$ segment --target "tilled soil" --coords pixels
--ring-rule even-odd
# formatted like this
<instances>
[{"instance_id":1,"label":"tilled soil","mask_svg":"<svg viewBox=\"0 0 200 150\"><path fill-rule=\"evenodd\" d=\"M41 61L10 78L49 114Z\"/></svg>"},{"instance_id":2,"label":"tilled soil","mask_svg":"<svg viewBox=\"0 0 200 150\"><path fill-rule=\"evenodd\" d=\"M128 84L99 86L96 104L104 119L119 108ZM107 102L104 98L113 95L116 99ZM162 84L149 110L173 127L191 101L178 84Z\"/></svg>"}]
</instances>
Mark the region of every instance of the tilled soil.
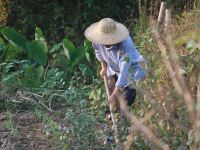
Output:
<instances>
[{"instance_id":1,"label":"tilled soil","mask_svg":"<svg viewBox=\"0 0 200 150\"><path fill-rule=\"evenodd\" d=\"M9 116L6 112L0 113L0 150L51 150L62 149L62 145L59 140L60 139L55 139L51 134L47 136L45 133L46 126L40 121L36 118L32 112L18 112L12 115L12 128L8 125L10 120ZM109 139L113 139L112 130L110 130L112 125L111 121L106 121L106 123L96 123L95 129L95 133L96 137L94 137L96 140L96 149L105 149L105 145L106 143L111 146L114 144L114 141ZM69 142L68 148L71 149L78 149L73 144L73 143ZM56 121L60 122L61 126L67 127L67 124L63 123L58 120ZM93 146L90 148L93 149ZM12 132L15 131L17 132Z\"/></svg>"},{"instance_id":2,"label":"tilled soil","mask_svg":"<svg viewBox=\"0 0 200 150\"><path fill-rule=\"evenodd\" d=\"M0 113L0 150L51 150L56 149L55 146L56 144L54 140L49 137L45 136L43 132L42 133L43 125L43 124L36 119L34 115L30 112L17 112L13 117L13 123L15 130L16 128L16 133L12 133L12 128L9 128L7 124L8 124L8 118L6 113Z\"/></svg>"}]
</instances>

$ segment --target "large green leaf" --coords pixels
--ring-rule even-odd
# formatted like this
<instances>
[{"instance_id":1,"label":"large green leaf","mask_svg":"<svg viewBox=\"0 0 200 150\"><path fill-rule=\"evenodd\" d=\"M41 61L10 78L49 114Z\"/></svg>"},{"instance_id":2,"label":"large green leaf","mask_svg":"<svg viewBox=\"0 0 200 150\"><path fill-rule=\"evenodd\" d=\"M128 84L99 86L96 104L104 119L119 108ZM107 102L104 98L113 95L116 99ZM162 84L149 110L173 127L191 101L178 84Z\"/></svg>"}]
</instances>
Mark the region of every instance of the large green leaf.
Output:
<instances>
[{"instance_id":1,"label":"large green leaf","mask_svg":"<svg viewBox=\"0 0 200 150\"><path fill-rule=\"evenodd\" d=\"M43 35L43 34L42 30L38 27L36 27L35 34L35 40L41 41L43 43L45 52L47 53L48 52L48 48L47 43Z\"/></svg>"},{"instance_id":2,"label":"large green leaf","mask_svg":"<svg viewBox=\"0 0 200 150\"><path fill-rule=\"evenodd\" d=\"M38 27L36 27L35 32L35 40L39 40L40 38L44 38L43 35L43 34L42 30Z\"/></svg>"},{"instance_id":3,"label":"large green leaf","mask_svg":"<svg viewBox=\"0 0 200 150\"><path fill-rule=\"evenodd\" d=\"M26 43L29 54L30 58L31 58L41 65L45 66L47 62L47 56L45 50L45 46L41 41L37 41L36 40L32 41Z\"/></svg>"},{"instance_id":4,"label":"large green leaf","mask_svg":"<svg viewBox=\"0 0 200 150\"><path fill-rule=\"evenodd\" d=\"M62 45L62 43L60 43L53 45L54 46L50 49L50 53L54 53L54 52L58 51L58 50Z\"/></svg>"},{"instance_id":5,"label":"large green leaf","mask_svg":"<svg viewBox=\"0 0 200 150\"><path fill-rule=\"evenodd\" d=\"M38 68L37 66L36 72L40 80L42 78L45 70L43 66L39 66Z\"/></svg>"},{"instance_id":6,"label":"large green leaf","mask_svg":"<svg viewBox=\"0 0 200 150\"><path fill-rule=\"evenodd\" d=\"M6 27L2 29L1 32L8 41L17 46L18 46L23 49L26 49L26 44L27 40L26 37L21 34L14 29L10 27Z\"/></svg>"},{"instance_id":7,"label":"large green leaf","mask_svg":"<svg viewBox=\"0 0 200 150\"><path fill-rule=\"evenodd\" d=\"M11 44L9 44L8 47L6 55L6 58L9 60L11 60L18 57L22 51L18 46Z\"/></svg>"},{"instance_id":8,"label":"large green leaf","mask_svg":"<svg viewBox=\"0 0 200 150\"><path fill-rule=\"evenodd\" d=\"M79 64L78 66L81 71L83 76L86 77L91 77L89 78L93 77L93 73L92 69L88 66L84 64Z\"/></svg>"},{"instance_id":9,"label":"large green leaf","mask_svg":"<svg viewBox=\"0 0 200 150\"><path fill-rule=\"evenodd\" d=\"M63 46L65 54L69 60L70 58L71 60L71 57L76 50L75 46L74 45L70 40L66 39L64 39L63 42Z\"/></svg>"},{"instance_id":10,"label":"large green leaf","mask_svg":"<svg viewBox=\"0 0 200 150\"><path fill-rule=\"evenodd\" d=\"M95 59L94 49L92 47L92 43L90 41L86 40L84 42L84 48L86 52L85 54L88 62L91 64L94 64L96 60Z\"/></svg>"},{"instance_id":11,"label":"large green leaf","mask_svg":"<svg viewBox=\"0 0 200 150\"><path fill-rule=\"evenodd\" d=\"M76 51L75 50L72 56L71 62L71 66L70 67L72 68L77 65L82 61L83 61L85 57L85 53L86 53L84 48L77 48Z\"/></svg>"}]
</instances>

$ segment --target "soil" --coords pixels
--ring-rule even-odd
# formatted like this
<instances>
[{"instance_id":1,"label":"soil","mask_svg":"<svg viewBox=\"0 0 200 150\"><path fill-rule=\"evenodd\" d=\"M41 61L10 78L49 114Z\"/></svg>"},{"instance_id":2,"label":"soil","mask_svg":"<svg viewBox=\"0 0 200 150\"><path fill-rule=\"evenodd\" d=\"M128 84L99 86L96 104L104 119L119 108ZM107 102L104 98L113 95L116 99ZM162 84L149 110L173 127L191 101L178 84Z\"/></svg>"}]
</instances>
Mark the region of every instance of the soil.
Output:
<instances>
[{"instance_id":1,"label":"soil","mask_svg":"<svg viewBox=\"0 0 200 150\"><path fill-rule=\"evenodd\" d=\"M19 111L12 115L12 120L11 120L13 125L10 127L8 127L9 120L10 120L8 116L9 116L6 112L0 113L0 150L51 150L62 149L62 145L59 140L60 139L55 139L51 134L47 135L45 131L47 126L42 123L42 122L38 120L32 112L25 111L19 112ZM108 120L104 123L96 123L95 131L96 139L97 149L105 149L105 144L112 145L114 144L114 141L109 139L113 139L112 130L110 130L112 126L112 121ZM77 149L73 147L73 142L68 145L70 150L71 149ZM56 122L58 122L64 126L68 126L55 118L54 118Z\"/></svg>"},{"instance_id":2,"label":"soil","mask_svg":"<svg viewBox=\"0 0 200 150\"><path fill-rule=\"evenodd\" d=\"M43 132L44 127L42 123L36 119L34 115L30 112L17 112L13 117L13 123L14 127L9 129L7 124L8 116L6 113L0 113L0 150L27 150L36 150L34 149L41 150L51 150L56 149L55 145L56 145L55 141L50 137L46 136ZM13 128L16 129L16 133L12 133Z\"/></svg>"}]
</instances>

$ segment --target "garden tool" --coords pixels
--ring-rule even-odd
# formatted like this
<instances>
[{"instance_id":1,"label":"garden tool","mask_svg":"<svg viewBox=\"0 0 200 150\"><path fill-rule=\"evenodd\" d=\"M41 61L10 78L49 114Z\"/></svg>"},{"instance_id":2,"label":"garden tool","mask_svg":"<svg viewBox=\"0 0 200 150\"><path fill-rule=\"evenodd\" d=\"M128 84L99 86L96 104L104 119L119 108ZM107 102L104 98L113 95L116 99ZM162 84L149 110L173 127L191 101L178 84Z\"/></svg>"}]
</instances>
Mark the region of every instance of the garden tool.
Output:
<instances>
[{"instance_id":1,"label":"garden tool","mask_svg":"<svg viewBox=\"0 0 200 150\"><path fill-rule=\"evenodd\" d=\"M114 133L115 143L118 144L119 142L118 135L118 131L115 118L114 111L114 107L110 102L109 106L111 114L111 117L113 125L112 128L114 129ZM104 83L106 91L107 98L108 100L111 94L110 91L108 87L108 81L106 76L104 76L103 79L104 79Z\"/></svg>"}]
</instances>

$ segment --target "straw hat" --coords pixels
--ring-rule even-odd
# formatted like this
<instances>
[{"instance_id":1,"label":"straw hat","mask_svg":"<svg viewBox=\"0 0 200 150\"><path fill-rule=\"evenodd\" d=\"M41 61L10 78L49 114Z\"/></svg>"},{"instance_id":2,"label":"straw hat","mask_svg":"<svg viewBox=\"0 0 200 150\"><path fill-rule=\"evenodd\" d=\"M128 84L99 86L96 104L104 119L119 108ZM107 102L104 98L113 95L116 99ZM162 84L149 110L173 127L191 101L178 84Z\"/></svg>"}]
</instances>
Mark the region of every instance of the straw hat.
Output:
<instances>
[{"instance_id":1,"label":"straw hat","mask_svg":"<svg viewBox=\"0 0 200 150\"><path fill-rule=\"evenodd\" d=\"M129 32L127 28L122 24L118 22L117 22L110 18L103 18L98 22L94 23L87 28L84 34L87 39L92 42L101 44L106 45L111 45L122 42L124 40L129 37Z\"/></svg>"}]
</instances>

